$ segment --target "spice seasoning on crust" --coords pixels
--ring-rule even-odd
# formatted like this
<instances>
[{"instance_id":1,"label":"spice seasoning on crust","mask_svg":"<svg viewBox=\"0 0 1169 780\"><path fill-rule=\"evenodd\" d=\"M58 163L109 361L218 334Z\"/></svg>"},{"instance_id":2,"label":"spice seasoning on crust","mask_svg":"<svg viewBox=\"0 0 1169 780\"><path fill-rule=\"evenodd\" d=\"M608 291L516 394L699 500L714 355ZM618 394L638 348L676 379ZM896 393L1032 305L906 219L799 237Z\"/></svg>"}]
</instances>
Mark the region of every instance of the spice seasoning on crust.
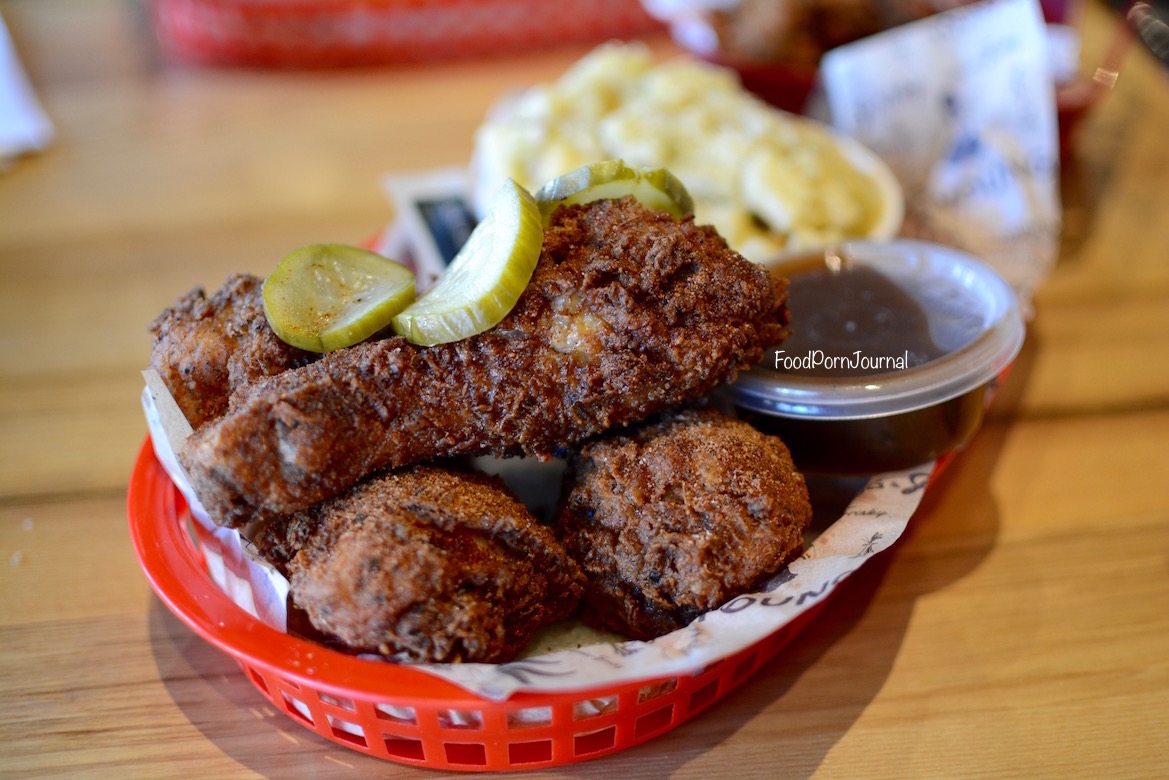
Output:
<instances>
[{"instance_id":1,"label":"spice seasoning on crust","mask_svg":"<svg viewBox=\"0 0 1169 780\"><path fill-rule=\"evenodd\" d=\"M779 342L787 322L785 283L731 250L712 228L650 210L629 198L558 209L545 233L543 251L530 283L510 314L493 329L458 342L419 348L397 338L363 343L237 389L226 414L197 430L179 455L201 500L214 520L230 526L300 510L341 492L374 471L445 457L475 454L553 456L613 426L629 424L704 395L761 360L767 348Z\"/></svg>"},{"instance_id":2,"label":"spice seasoning on crust","mask_svg":"<svg viewBox=\"0 0 1169 780\"><path fill-rule=\"evenodd\" d=\"M513 659L541 626L569 616L583 591L583 575L551 532L539 524L497 478L447 468L419 466L374 477L341 495L269 525L254 538L257 550L288 577L293 602L307 613L314 627L349 651L374 653L396 660L420 662L499 662Z\"/></svg>"},{"instance_id":3,"label":"spice seasoning on crust","mask_svg":"<svg viewBox=\"0 0 1169 780\"><path fill-rule=\"evenodd\" d=\"M313 361L318 355L291 346L280 340L270 328L264 316L261 292L263 280L247 274L235 274L228 278L224 285L209 298L201 287L191 291L157 317L150 327L155 339L151 357L151 367L158 371L191 426L196 428L227 413L231 393L249 383Z\"/></svg>"},{"instance_id":4,"label":"spice seasoning on crust","mask_svg":"<svg viewBox=\"0 0 1169 780\"><path fill-rule=\"evenodd\" d=\"M556 527L570 554L581 564L588 580L582 607L585 622L638 639L649 639L685 626L702 613L718 607L772 575L803 550L803 534L812 518L806 484L781 440L712 410L675 412L641 428L615 432L584 445L572 459Z\"/></svg>"}]
</instances>

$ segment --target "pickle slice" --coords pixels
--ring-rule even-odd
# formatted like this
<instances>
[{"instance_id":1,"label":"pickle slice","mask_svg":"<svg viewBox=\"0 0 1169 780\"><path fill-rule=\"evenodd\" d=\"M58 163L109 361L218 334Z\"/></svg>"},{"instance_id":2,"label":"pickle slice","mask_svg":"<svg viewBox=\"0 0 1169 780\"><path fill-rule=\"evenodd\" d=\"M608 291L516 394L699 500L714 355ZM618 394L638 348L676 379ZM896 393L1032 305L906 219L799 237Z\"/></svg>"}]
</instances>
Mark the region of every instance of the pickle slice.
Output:
<instances>
[{"instance_id":1,"label":"pickle slice","mask_svg":"<svg viewBox=\"0 0 1169 780\"><path fill-rule=\"evenodd\" d=\"M584 166L558 177L542 187L535 195L545 226L554 211L561 206L579 204L604 199L617 199L631 194L644 206L666 212L679 219L693 213L693 201L684 184L665 168L633 168L626 165L623 160L616 159Z\"/></svg>"},{"instance_id":2,"label":"pickle slice","mask_svg":"<svg viewBox=\"0 0 1169 780\"><path fill-rule=\"evenodd\" d=\"M369 250L342 244L315 244L298 248L287 255L263 283L263 306L266 317L275 334L290 345L316 352L327 352L357 344L389 325L393 317L415 299L415 277L410 269Z\"/></svg>"},{"instance_id":3,"label":"pickle slice","mask_svg":"<svg viewBox=\"0 0 1169 780\"><path fill-rule=\"evenodd\" d=\"M492 328L508 314L529 282L541 252L544 234L539 211L533 195L509 178L496 197L488 214L475 228L435 286L392 319L392 329L414 344L426 346L460 340Z\"/></svg>"}]
</instances>

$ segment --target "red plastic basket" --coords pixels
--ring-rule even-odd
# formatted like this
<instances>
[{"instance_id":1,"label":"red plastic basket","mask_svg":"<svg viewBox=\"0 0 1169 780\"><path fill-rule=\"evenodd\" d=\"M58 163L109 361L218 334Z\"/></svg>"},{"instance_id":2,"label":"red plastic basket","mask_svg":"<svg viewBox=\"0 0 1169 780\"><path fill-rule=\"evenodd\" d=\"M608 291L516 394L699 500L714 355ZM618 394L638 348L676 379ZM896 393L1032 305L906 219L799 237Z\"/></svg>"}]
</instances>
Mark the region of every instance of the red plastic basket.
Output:
<instances>
[{"instance_id":1,"label":"red plastic basket","mask_svg":"<svg viewBox=\"0 0 1169 780\"><path fill-rule=\"evenodd\" d=\"M476 56L575 42L586 42L634 36L662 28L662 24L649 16L638 2L625 0L420 0L151 0L150 7L154 29L163 48L178 58L203 64L272 67L323 67L382 64Z\"/></svg>"},{"instance_id":2,"label":"red plastic basket","mask_svg":"<svg viewBox=\"0 0 1169 780\"><path fill-rule=\"evenodd\" d=\"M330 741L373 757L411 765L445 770L480 771L544 768L582 761L614 753L664 734L714 704L776 655L827 602L821 602L755 645L688 675L674 675L565 693L518 693L503 701L488 700L414 668L357 658L275 630L238 607L209 577L201 548L188 530L189 513L184 499L157 460L148 436L136 459L128 491L128 515L132 541L143 570L156 593L172 612L205 640L232 656L255 687L281 712Z\"/></svg>"}]
</instances>

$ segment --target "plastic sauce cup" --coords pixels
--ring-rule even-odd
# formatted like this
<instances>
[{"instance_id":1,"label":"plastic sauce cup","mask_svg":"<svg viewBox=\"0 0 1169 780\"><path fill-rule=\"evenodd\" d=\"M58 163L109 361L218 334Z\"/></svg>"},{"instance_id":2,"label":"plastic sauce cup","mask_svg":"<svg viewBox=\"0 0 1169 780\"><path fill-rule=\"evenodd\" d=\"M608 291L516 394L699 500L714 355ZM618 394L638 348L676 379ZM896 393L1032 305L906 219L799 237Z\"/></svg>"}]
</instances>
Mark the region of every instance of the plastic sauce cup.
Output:
<instances>
[{"instance_id":1,"label":"plastic sauce cup","mask_svg":"<svg viewBox=\"0 0 1169 780\"><path fill-rule=\"evenodd\" d=\"M869 474L924 464L965 445L980 426L994 389L1021 349L1026 328L1012 288L995 272L976 258L947 247L909 240L885 242L850 242L820 251L781 257L770 267L789 279L790 336L755 368L741 375L724 393L740 415L765 432L778 435L788 445L798 466L810 472L833 474Z\"/></svg>"}]
</instances>

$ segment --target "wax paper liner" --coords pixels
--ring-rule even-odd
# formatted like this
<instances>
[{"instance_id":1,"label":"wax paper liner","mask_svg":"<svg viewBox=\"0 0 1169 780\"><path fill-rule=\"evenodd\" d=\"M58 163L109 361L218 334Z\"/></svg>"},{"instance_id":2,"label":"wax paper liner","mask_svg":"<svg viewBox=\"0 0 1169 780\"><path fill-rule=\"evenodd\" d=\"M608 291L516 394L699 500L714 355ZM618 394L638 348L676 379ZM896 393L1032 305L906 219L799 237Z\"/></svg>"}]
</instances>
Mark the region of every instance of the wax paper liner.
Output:
<instances>
[{"instance_id":1,"label":"wax paper liner","mask_svg":"<svg viewBox=\"0 0 1169 780\"><path fill-rule=\"evenodd\" d=\"M516 692L561 692L694 672L763 640L831 595L838 585L867 561L896 542L920 502L934 465L926 464L917 468L875 476L866 483L840 516L813 541L802 556L779 571L754 592L740 595L681 629L649 641L604 642L528 656L505 664L420 664L416 667L491 700L502 700ZM254 617L279 630L287 631L285 609L288 585L282 576L253 556L237 531L219 527L209 521L174 454L190 428L156 371L146 371L142 402L156 456L189 504L208 563L208 574L232 600Z\"/></svg>"}]
</instances>

